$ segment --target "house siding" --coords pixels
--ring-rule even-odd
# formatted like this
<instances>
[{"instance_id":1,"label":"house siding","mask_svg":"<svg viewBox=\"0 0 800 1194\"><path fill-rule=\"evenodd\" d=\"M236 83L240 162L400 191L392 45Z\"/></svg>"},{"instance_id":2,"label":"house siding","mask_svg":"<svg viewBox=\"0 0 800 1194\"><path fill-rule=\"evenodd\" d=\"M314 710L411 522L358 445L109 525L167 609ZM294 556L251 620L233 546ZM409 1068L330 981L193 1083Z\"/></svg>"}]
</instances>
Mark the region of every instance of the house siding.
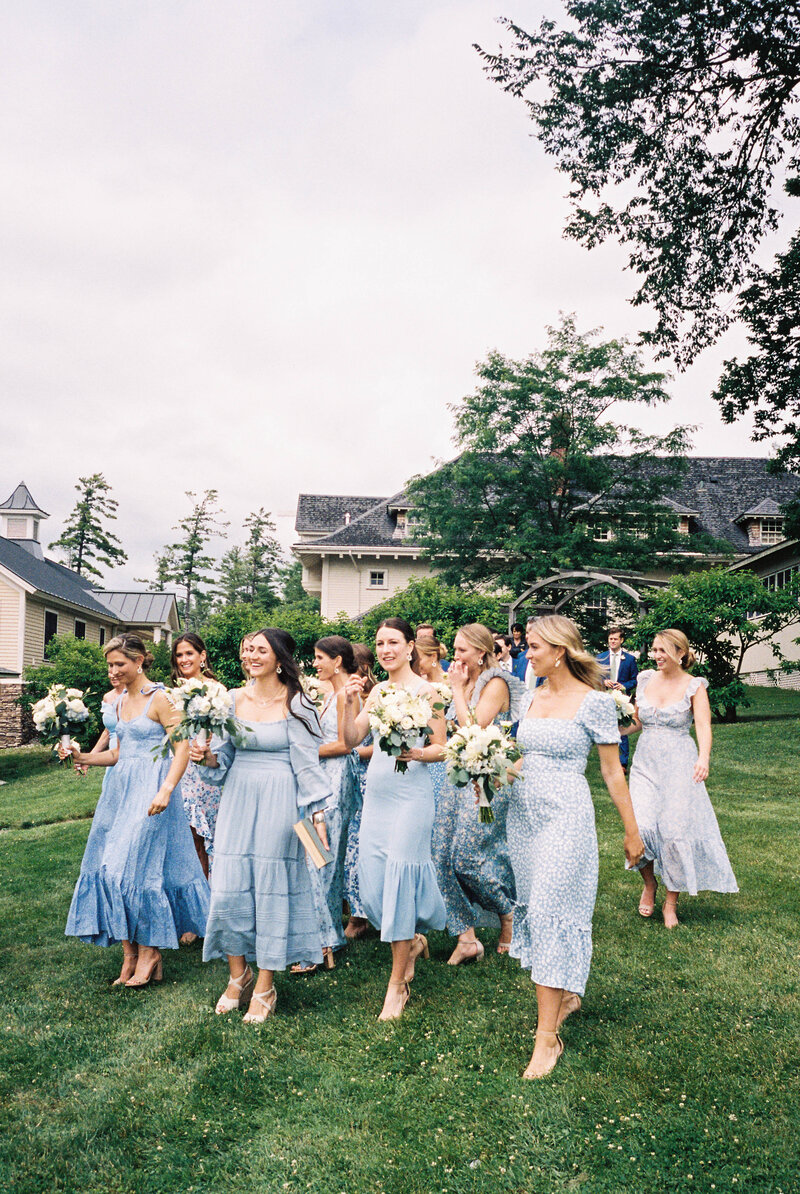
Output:
<instances>
[{"instance_id":1,"label":"house siding","mask_svg":"<svg viewBox=\"0 0 800 1194\"><path fill-rule=\"evenodd\" d=\"M0 580L0 669L17 672L19 668L19 639L21 618L23 613L23 594L3 580Z\"/></svg>"},{"instance_id":2,"label":"house siding","mask_svg":"<svg viewBox=\"0 0 800 1194\"><path fill-rule=\"evenodd\" d=\"M34 666L43 662L43 657L45 609L52 609L58 613L56 602L47 606L41 601L27 597L26 606L23 666ZM62 631L62 616L59 612L58 632Z\"/></svg>"},{"instance_id":3,"label":"house siding","mask_svg":"<svg viewBox=\"0 0 800 1194\"><path fill-rule=\"evenodd\" d=\"M417 558L384 556L377 554L361 554L352 558L348 555L343 557L326 555L322 561L321 612L323 617L332 618L340 611L352 617L361 615L407 586L412 577L420 578L431 575L431 569L427 563ZM379 589L370 585L370 573L373 569L385 572L385 585Z\"/></svg>"}]
</instances>

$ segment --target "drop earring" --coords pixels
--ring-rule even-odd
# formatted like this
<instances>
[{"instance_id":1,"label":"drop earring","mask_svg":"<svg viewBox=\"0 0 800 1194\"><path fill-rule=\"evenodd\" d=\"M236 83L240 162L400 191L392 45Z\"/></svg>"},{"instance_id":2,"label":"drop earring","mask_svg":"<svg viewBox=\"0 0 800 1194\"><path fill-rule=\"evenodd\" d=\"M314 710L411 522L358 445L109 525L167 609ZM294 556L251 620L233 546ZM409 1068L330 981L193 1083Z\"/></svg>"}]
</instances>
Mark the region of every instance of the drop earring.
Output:
<instances>
[{"instance_id":1,"label":"drop earring","mask_svg":"<svg viewBox=\"0 0 800 1194\"><path fill-rule=\"evenodd\" d=\"M143 669L142 668L140 665L137 669L137 674L142 674Z\"/></svg>"},{"instance_id":2,"label":"drop earring","mask_svg":"<svg viewBox=\"0 0 800 1194\"><path fill-rule=\"evenodd\" d=\"M281 674L282 670L281 664L280 666L279 664L276 670L277 674Z\"/></svg>"}]
</instances>

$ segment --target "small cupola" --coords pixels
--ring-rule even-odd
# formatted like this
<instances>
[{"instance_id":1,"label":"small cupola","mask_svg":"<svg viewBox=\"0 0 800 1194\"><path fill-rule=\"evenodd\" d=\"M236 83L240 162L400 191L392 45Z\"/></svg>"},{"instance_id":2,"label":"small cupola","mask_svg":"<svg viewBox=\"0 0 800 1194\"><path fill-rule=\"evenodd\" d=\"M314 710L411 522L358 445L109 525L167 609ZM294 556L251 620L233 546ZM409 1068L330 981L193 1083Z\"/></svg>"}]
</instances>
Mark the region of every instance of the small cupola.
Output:
<instances>
[{"instance_id":1,"label":"small cupola","mask_svg":"<svg viewBox=\"0 0 800 1194\"><path fill-rule=\"evenodd\" d=\"M8 499L0 504L0 533L3 537L16 542L37 557L42 558L42 550L39 540L39 528L41 520L49 518L49 514L38 506L24 482L20 482Z\"/></svg>"}]
</instances>

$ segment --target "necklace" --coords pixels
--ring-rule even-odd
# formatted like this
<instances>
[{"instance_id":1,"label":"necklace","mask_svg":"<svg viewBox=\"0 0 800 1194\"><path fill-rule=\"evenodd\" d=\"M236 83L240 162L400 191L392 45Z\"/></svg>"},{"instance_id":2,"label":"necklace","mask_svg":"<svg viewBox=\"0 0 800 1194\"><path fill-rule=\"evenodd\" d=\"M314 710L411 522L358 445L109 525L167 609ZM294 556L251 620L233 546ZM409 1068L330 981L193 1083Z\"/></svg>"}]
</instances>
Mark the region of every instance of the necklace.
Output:
<instances>
[{"instance_id":1,"label":"necklace","mask_svg":"<svg viewBox=\"0 0 800 1194\"><path fill-rule=\"evenodd\" d=\"M251 696L260 707L267 707L272 704L284 699L284 693L282 692L277 695L267 699L262 699L251 693Z\"/></svg>"}]
</instances>

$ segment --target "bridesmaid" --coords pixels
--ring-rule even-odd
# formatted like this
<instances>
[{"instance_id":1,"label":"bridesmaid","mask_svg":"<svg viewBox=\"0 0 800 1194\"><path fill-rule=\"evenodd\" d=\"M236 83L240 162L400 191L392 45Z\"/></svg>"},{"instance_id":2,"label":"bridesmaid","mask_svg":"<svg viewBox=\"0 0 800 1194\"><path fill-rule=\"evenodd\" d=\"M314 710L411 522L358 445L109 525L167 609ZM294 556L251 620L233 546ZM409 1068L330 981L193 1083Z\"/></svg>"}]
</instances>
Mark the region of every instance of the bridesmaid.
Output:
<instances>
[{"instance_id":1,"label":"bridesmaid","mask_svg":"<svg viewBox=\"0 0 800 1194\"><path fill-rule=\"evenodd\" d=\"M96 743L88 754L96 755L116 748L118 744L115 731L117 722L117 714L116 709L117 703L124 690L118 675L109 676L110 689L101 699L101 720L104 727ZM75 764L75 770L84 777L88 772L88 764ZM111 772L107 771L103 779L101 794L109 779Z\"/></svg>"},{"instance_id":2,"label":"bridesmaid","mask_svg":"<svg viewBox=\"0 0 800 1194\"><path fill-rule=\"evenodd\" d=\"M499 789L492 802L494 822L483 824L469 795L445 781L434 827L433 854L439 886L446 902L448 931L459 938L448 964L455 965L484 958L484 946L475 933L475 905L498 915L501 929L497 953L508 953L512 937L515 884L506 836L509 788ZM488 628L478 623L462 626L454 639L454 658L447 674L454 697L447 717L466 727L473 720L482 726L516 721L525 686L516 678L494 665L494 640Z\"/></svg>"},{"instance_id":3,"label":"bridesmaid","mask_svg":"<svg viewBox=\"0 0 800 1194\"><path fill-rule=\"evenodd\" d=\"M209 783L203 779L196 765L190 762L182 781L181 788L186 815L190 825L195 846L204 874L208 879L213 851L214 833L220 798L219 785ZM190 631L182 634L174 640L171 655L171 676L173 684L190 679L217 679L208 662L206 647L201 637ZM190 939L181 943L187 944L196 938L187 934Z\"/></svg>"},{"instance_id":4,"label":"bridesmaid","mask_svg":"<svg viewBox=\"0 0 800 1194\"><path fill-rule=\"evenodd\" d=\"M116 983L140 988L162 978L161 948L177 948L180 935L188 930L203 935L208 907L208 888L182 807L180 792L171 800L188 762L189 743L177 743L172 757L164 759L153 754L179 719L161 686L150 684L144 672L153 660L140 637L128 633L112 639L104 649L111 681L127 689L116 706L118 745L98 754L83 754L75 744L70 750L77 764L113 766L110 782L105 785L95 812L65 932L86 942L106 946L122 942L123 966Z\"/></svg>"},{"instance_id":5,"label":"bridesmaid","mask_svg":"<svg viewBox=\"0 0 800 1194\"><path fill-rule=\"evenodd\" d=\"M630 776L631 799L645 845L647 862L640 868L644 885L638 913L647 919L654 913L658 873L666 889L662 912L666 928L678 927L677 904L679 891L696 895L698 891L737 892L738 888L704 783L708 776L712 743L711 714L706 680L688 675L695 658L686 636L678 629L665 629L655 636L651 652L657 668L639 674L636 696L637 721L633 729L644 728L637 746ZM690 734L692 720L696 728L699 752Z\"/></svg>"},{"instance_id":6,"label":"bridesmaid","mask_svg":"<svg viewBox=\"0 0 800 1194\"><path fill-rule=\"evenodd\" d=\"M617 718L614 698L602 691L600 666L584 648L577 627L570 619L555 615L532 620L527 629L528 657L535 675L547 683L524 695L516 743L524 754L514 769L523 776L513 787L508 819L508 838L517 892L511 953L530 974L536 986L538 1017L534 1051L523 1078L543 1078L555 1067L564 1047L557 1030L566 1018L580 1008L592 955L592 920L597 888L598 854L593 803L584 773L591 746L597 744L604 781L623 822L625 858L635 866L644 853L619 757Z\"/></svg>"},{"instance_id":7,"label":"bridesmaid","mask_svg":"<svg viewBox=\"0 0 800 1194\"><path fill-rule=\"evenodd\" d=\"M345 865L345 896L351 913L344 931L348 940L358 940L366 936L368 929L368 920L361 900L358 879L358 845L368 765L374 749L370 731L355 751L358 761L359 799L349 825ZM365 680L361 696L367 697L378 682L373 671L375 664L375 655L365 643L353 643L353 650L357 674Z\"/></svg>"},{"instance_id":8,"label":"bridesmaid","mask_svg":"<svg viewBox=\"0 0 800 1194\"><path fill-rule=\"evenodd\" d=\"M427 953L427 942L418 929L442 929L445 924L445 907L437 885L430 849L434 807L428 764L442 760L445 741L445 724L441 713L434 713L430 723L432 734L429 744L415 746L402 757L409 765L405 773L396 772L394 758L376 747L369 764L359 846L359 880L361 897L371 923L380 930L381 939L392 943L392 969L380 1020L396 1019L401 1015L409 997L409 986L417 959ZM419 677L413 630L403 618L391 617L381 622L376 635L376 654L391 683L436 700L435 690ZM345 740L351 747L363 741L369 727L368 714L381 687L372 690L362 711L358 709L364 681L355 675L346 686Z\"/></svg>"},{"instance_id":9,"label":"bridesmaid","mask_svg":"<svg viewBox=\"0 0 800 1194\"><path fill-rule=\"evenodd\" d=\"M449 684L447 676L441 665L441 661L444 656L444 648L432 631L421 634L418 629L415 645L417 651L419 674L429 683L435 686L444 686L449 691ZM429 772L433 787L435 809L438 809L446 777L445 761L429 764ZM446 700L445 707L449 706L450 700ZM442 700L441 695L436 698Z\"/></svg>"},{"instance_id":10,"label":"bridesmaid","mask_svg":"<svg viewBox=\"0 0 800 1194\"><path fill-rule=\"evenodd\" d=\"M253 633L247 633L242 638L239 645L239 657L241 669L246 682L248 682L250 678L248 662L251 644L254 637Z\"/></svg>"},{"instance_id":11,"label":"bridesmaid","mask_svg":"<svg viewBox=\"0 0 800 1194\"><path fill-rule=\"evenodd\" d=\"M214 1010L221 1015L250 1003L245 1021L259 1024L274 1014L277 998L273 975L296 961L323 962L320 934L304 852L292 825L309 814L326 844L324 808L332 792L319 762L320 730L316 712L302 692L291 636L277 628L265 628L253 634L248 660L251 682L231 693L232 715L237 724L237 740L205 747L192 744L191 760L204 763L209 777L227 778L220 803L211 884L211 903L203 951L204 961L227 957L230 979ZM257 963L257 979L249 962Z\"/></svg>"},{"instance_id":12,"label":"bridesmaid","mask_svg":"<svg viewBox=\"0 0 800 1194\"><path fill-rule=\"evenodd\" d=\"M314 651L314 667L318 678L328 690L319 716L322 742L319 748L320 763L333 793L325 808L328 840L334 862L320 869L307 859L320 924L324 962L327 969L335 968L334 952L347 944L342 925L345 857L350 823L360 797L360 789L355 760L343 737L345 686L347 679L357 671L352 646L343 636L331 635L316 641ZM316 963L294 966L293 973L309 973L317 970Z\"/></svg>"}]
</instances>

